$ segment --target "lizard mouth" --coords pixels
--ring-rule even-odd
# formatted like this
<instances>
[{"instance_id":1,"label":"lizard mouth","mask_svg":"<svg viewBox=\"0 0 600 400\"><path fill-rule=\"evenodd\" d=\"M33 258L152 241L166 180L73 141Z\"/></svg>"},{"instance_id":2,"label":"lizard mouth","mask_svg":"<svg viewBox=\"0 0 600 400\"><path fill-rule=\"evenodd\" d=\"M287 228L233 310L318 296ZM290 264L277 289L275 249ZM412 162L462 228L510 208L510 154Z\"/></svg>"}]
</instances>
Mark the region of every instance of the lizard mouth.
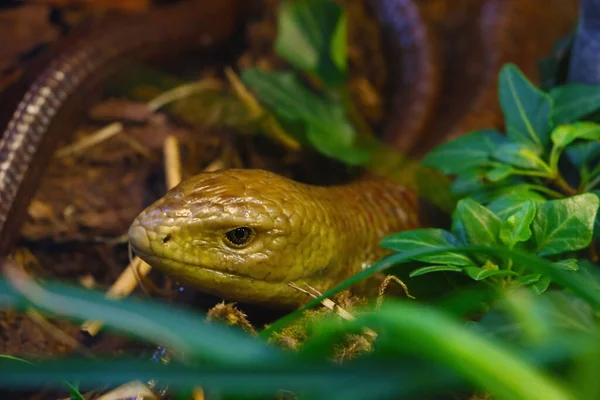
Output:
<instances>
[{"instance_id":1,"label":"lizard mouth","mask_svg":"<svg viewBox=\"0 0 600 400\"><path fill-rule=\"evenodd\" d=\"M227 300L245 303L261 304L269 308L284 309L290 309L295 308L309 300L306 295L289 286L287 282L279 281L269 281L231 273L163 257L137 250L132 244L133 251L143 260L160 271L184 284L189 285L205 293L214 295Z\"/></svg>"},{"instance_id":2,"label":"lizard mouth","mask_svg":"<svg viewBox=\"0 0 600 400\"><path fill-rule=\"evenodd\" d=\"M156 255L156 254L141 250L131 243L130 245L133 251L140 258L152 266L155 266L160 269L165 269L169 274L180 275L177 270L192 271L196 271L196 273L203 271L217 275L223 278L229 278L238 280L242 279L250 281L269 282L268 280L254 278L249 276L227 272L217 269L186 262L179 259Z\"/></svg>"}]
</instances>

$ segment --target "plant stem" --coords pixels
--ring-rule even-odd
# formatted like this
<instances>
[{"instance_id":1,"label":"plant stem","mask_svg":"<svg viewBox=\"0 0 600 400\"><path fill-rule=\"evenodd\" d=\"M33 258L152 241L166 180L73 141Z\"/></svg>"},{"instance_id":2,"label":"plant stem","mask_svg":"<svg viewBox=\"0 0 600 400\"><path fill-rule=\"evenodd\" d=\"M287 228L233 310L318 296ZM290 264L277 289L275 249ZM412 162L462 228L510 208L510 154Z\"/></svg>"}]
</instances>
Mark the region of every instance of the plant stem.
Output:
<instances>
[{"instance_id":1,"label":"plant stem","mask_svg":"<svg viewBox=\"0 0 600 400\"><path fill-rule=\"evenodd\" d=\"M561 193L540 185L525 185L529 188L546 194L552 197L557 199L565 197L563 196L565 195Z\"/></svg>"},{"instance_id":2,"label":"plant stem","mask_svg":"<svg viewBox=\"0 0 600 400\"><path fill-rule=\"evenodd\" d=\"M594 188L594 187L600 183L600 174L593 179L586 185L584 190L585 192L589 191Z\"/></svg>"},{"instance_id":3,"label":"plant stem","mask_svg":"<svg viewBox=\"0 0 600 400\"><path fill-rule=\"evenodd\" d=\"M555 177L554 181L558 187L564 191L567 195L572 196L578 194L577 190L572 188L564 179L561 175L559 175Z\"/></svg>"}]
</instances>

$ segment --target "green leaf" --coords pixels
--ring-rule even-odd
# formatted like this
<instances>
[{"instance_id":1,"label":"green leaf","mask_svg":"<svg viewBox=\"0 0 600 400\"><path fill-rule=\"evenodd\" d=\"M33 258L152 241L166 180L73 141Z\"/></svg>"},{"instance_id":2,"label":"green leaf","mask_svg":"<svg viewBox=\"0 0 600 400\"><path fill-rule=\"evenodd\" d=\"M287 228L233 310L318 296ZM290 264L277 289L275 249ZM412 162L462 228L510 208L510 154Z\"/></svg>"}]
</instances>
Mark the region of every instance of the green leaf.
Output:
<instances>
[{"instance_id":1,"label":"green leaf","mask_svg":"<svg viewBox=\"0 0 600 400\"><path fill-rule=\"evenodd\" d=\"M421 248L435 248L445 246L457 246L461 244L457 238L449 232L441 229L417 229L413 230L400 232L390 236L385 237L381 242L382 247L399 252L406 252ZM467 256L459 253L446 252L446 253L436 255L416 257L415 260L435 264L446 264L462 266L469 265L474 265L473 261Z\"/></svg>"},{"instance_id":2,"label":"green leaf","mask_svg":"<svg viewBox=\"0 0 600 400\"><path fill-rule=\"evenodd\" d=\"M531 285L531 284L536 282L543 276L540 274L529 274L525 275L520 275L514 278L515 281L525 286Z\"/></svg>"},{"instance_id":3,"label":"green leaf","mask_svg":"<svg viewBox=\"0 0 600 400\"><path fill-rule=\"evenodd\" d=\"M507 137L513 141L530 145L542 152L549 141L550 120L553 99L548 95L534 86L514 64L508 64L502 67L499 76L499 95L501 108L504 114Z\"/></svg>"},{"instance_id":4,"label":"green leaf","mask_svg":"<svg viewBox=\"0 0 600 400\"><path fill-rule=\"evenodd\" d=\"M346 13L343 8L333 0L288 0L283 2L279 10L278 23L278 33L275 43L275 52L298 68L315 74L324 82L331 86L339 86L345 82L347 69Z\"/></svg>"},{"instance_id":5,"label":"green leaf","mask_svg":"<svg viewBox=\"0 0 600 400\"><path fill-rule=\"evenodd\" d=\"M256 69L247 69L242 72L241 77L245 84L256 92L258 98L279 119L288 124L300 124L305 128L299 132L304 132L304 137L300 137L300 141L307 141L319 151L325 155L352 165L363 164L370 160L372 153L370 147L358 141L354 127L348 120L342 103L331 98L325 98L313 93L301 84L297 76L292 71L278 72L267 72Z\"/></svg>"},{"instance_id":6,"label":"green leaf","mask_svg":"<svg viewBox=\"0 0 600 400\"><path fill-rule=\"evenodd\" d=\"M527 200L522 207L502 222L499 235L501 240L510 248L514 247L519 242L525 242L531 237L532 233L530 229L530 226L536 214L536 203L530 200Z\"/></svg>"},{"instance_id":7,"label":"green leaf","mask_svg":"<svg viewBox=\"0 0 600 400\"><path fill-rule=\"evenodd\" d=\"M433 265L431 266L427 266L416 269L409 274L411 278L429 273L436 272L458 272L462 271L462 268L454 265Z\"/></svg>"},{"instance_id":8,"label":"green leaf","mask_svg":"<svg viewBox=\"0 0 600 400\"><path fill-rule=\"evenodd\" d=\"M215 323L208 323L201 314L149 299L121 299L117 302L106 298L103 292L57 283L46 283L43 287L25 280L20 282L21 289L29 294L25 297L22 292L17 290L0 276L0 307L24 310L32 307L43 313L57 313L62 317L77 321L96 320L102 321L107 328L112 328L128 335L138 337L186 355L186 359L217 363L223 362L249 365L263 360L272 362L285 357L279 350L246 334L238 329ZM172 327L184 327L187 329L172 329Z\"/></svg>"},{"instance_id":9,"label":"green leaf","mask_svg":"<svg viewBox=\"0 0 600 400\"><path fill-rule=\"evenodd\" d=\"M535 291L533 292L537 293L539 295L543 294L548 288L551 282L551 279L547 277L543 277L539 279L539 280L529 286Z\"/></svg>"},{"instance_id":10,"label":"green leaf","mask_svg":"<svg viewBox=\"0 0 600 400\"><path fill-rule=\"evenodd\" d=\"M564 74L564 67L568 62L569 51L572 46L575 36L574 31L562 37L557 40L551 53L546 57L539 61L539 66L541 78L541 86L542 90L548 91L565 79Z\"/></svg>"},{"instance_id":11,"label":"green leaf","mask_svg":"<svg viewBox=\"0 0 600 400\"><path fill-rule=\"evenodd\" d=\"M319 124L309 124L307 130L307 139L323 154L329 157L337 159L351 165L362 165L369 161L371 157L371 152L367 149L354 146L354 127L348 123L344 124L341 120L337 126L327 126ZM345 118L341 116L340 120Z\"/></svg>"},{"instance_id":12,"label":"green leaf","mask_svg":"<svg viewBox=\"0 0 600 400\"><path fill-rule=\"evenodd\" d=\"M518 275L513 271L504 270L496 269L490 269L475 267L465 267L464 270L469 277L474 280L479 281L483 280L490 277L504 276L513 275Z\"/></svg>"},{"instance_id":13,"label":"green leaf","mask_svg":"<svg viewBox=\"0 0 600 400\"><path fill-rule=\"evenodd\" d=\"M498 243L498 236L501 224L500 219L488 209L470 198L466 198L458 202L456 210L454 214L453 219L460 221L466 237L470 244L494 245Z\"/></svg>"},{"instance_id":14,"label":"green leaf","mask_svg":"<svg viewBox=\"0 0 600 400\"><path fill-rule=\"evenodd\" d=\"M600 214L599 212L596 216L594 223L594 228L593 237L596 238L600 238ZM591 192L589 192L594 194L600 198L600 190L596 190Z\"/></svg>"},{"instance_id":15,"label":"green leaf","mask_svg":"<svg viewBox=\"0 0 600 400\"><path fill-rule=\"evenodd\" d=\"M594 224L600 199L594 194L588 193L564 199L548 201L540 206L532 225L537 254L544 256L583 249L591 242Z\"/></svg>"},{"instance_id":16,"label":"green leaf","mask_svg":"<svg viewBox=\"0 0 600 400\"><path fill-rule=\"evenodd\" d=\"M569 145L574 141L578 139L590 140L591 141L596 141L600 140L600 125L592 122L581 122L570 125L561 125L554 129L551 135L551 138L555 146L563 148Z\"/></svg>"},{"instance_id":17,"label":"green leaf","mask_svg":"<svg viewBox=\"0 0 600 400\"><path fill-rule=\"evenodd\" d=\"M600 86L576 84L570 84L563 86L554 88L549 93L554 101L554 106L552 114L552 119L555 124L567 124L578 120L600 109Z\"/></svg>"},{"instance_id":18,"label":"green leaf","mask_svg":"<svg viewBox=\"0 0 600 400\"><path fill-rule=\"evenodd\" d=\"M499 144L504 142L507 139L497 131L489 130L483 130L470 133L443 144L439 146L427 154L422 161L422 165L428 167L436 169L447 175L457 174L469 169L479 166L489 161L491 153L496 149Z\"/></svg>"},{"instance_id":19,"label":"green leaf","mask_svg":"<svg viewBox=\"0 0 600 400\"><path fill-rule=\"evenodd\" d=\"M566 270L572 271L576 271L579 270L578 260L577 259L569 258L571 259L566 259L555 262L555 266L556 265Z\"/></svg>"},{"instance_id":20,"label":"green leaf","mask_svg":"<svg viewBox=\"0 0 600 400\"><path fill-rule=\"evenodd\" d=\"M460 173L452 183L450 190L452 194L459 196L465 196L475 191L483 188L485 184L484 181L486 177L486 172L477 167L473 167Z\"/></svg>"},{"instance_id":21,"label":"green leaf","mask_svg":"<svg viewBox=\"0 0 600 400\"><path fill-rule=\"evenodd\" d=\"M505 219L522 208L522 207L526 202L531 201L537 204L543 203L547 200L543 196L536 192L527 189L523 189L500 196L485 206L493 212L501 219Z\"/></svg>"},{"instance_id":22,"label":"green leaf","mask_svg":"<svg viewBox=\"0 0 600 400\"><path fill-rule=\"evenodd\" d=\"M509 176L514 172L514 168L513 168L509 165L503 164L488 171L487 176L488 179L493 182L497 182L502 180Z\"/></svg>"},{"instance_id":23,"label":"green leaf","mask_svg":"<svg viewBox=\"0 0 600 400\"><path fill-rule=\"evenodd\" d=\"M520 168L544 171L548 169L544 161L539 157L540 153L538 149L527 144L521 143L506 143L499 146L492 156L495 158L506 163Z\"/></svg>"},{"instance_id":24,"label":"green leaf","mask_svg":"<svg viewBox=\"0 0 600 400\"><path fill-rule=\"evenodd\" d=\"M575 143L569 146L565 151L566 154L569 159L576 167L580 168L600 155L600 142L594 141L587 141L585 142Z\"/></svg>"}]
</instances>

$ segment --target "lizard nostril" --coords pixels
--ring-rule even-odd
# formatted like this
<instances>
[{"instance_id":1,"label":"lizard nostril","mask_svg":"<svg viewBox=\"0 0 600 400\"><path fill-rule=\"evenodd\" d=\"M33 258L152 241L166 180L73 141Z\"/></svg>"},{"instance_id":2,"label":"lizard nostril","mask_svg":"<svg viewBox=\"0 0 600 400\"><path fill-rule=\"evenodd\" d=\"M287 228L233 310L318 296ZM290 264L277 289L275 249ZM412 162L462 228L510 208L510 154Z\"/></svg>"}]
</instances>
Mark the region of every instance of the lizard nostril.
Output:
<instances>
[{"instance_id":1,"label":"lizard nostril","mask_svg":"<svg viewBox=\"0 0 600 400\"><path fill-rule=\"evenodd\" d=\"M162 243L164 244L168 243L171 239L171 236L172 235L168 234L163 237L162 238Z\"/></svg>"}]
</instances>

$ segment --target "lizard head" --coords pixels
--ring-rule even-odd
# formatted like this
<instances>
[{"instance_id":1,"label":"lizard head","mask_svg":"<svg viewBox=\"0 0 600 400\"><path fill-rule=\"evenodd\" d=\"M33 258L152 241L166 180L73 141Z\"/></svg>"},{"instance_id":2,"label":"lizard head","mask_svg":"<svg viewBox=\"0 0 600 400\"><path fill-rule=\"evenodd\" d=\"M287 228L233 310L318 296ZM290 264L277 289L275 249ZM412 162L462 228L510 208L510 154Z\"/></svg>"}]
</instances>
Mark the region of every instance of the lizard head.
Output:
<instances>
[{"instance_id":1,"label":"lizard head","mask_svg":"<svg viewBox=\"0 0 600 400\"><path fill-rule=\"evenodd\" d=\"M261 170L223 170L215 172L202 173L184 181L142 212L133 222L128 233L130 244L137 255L152 266L181 281L196 286L201 290L230 300L286 307L297 305L308 300L307 296L288 286L289 282L306 282L319 289L324 289L321 284L327 281L324 274L336 250L332 244L336 234L328 220L331 216L314 197L316 188L296 182L273 173Z\"/></svg>"}]
</instances>

